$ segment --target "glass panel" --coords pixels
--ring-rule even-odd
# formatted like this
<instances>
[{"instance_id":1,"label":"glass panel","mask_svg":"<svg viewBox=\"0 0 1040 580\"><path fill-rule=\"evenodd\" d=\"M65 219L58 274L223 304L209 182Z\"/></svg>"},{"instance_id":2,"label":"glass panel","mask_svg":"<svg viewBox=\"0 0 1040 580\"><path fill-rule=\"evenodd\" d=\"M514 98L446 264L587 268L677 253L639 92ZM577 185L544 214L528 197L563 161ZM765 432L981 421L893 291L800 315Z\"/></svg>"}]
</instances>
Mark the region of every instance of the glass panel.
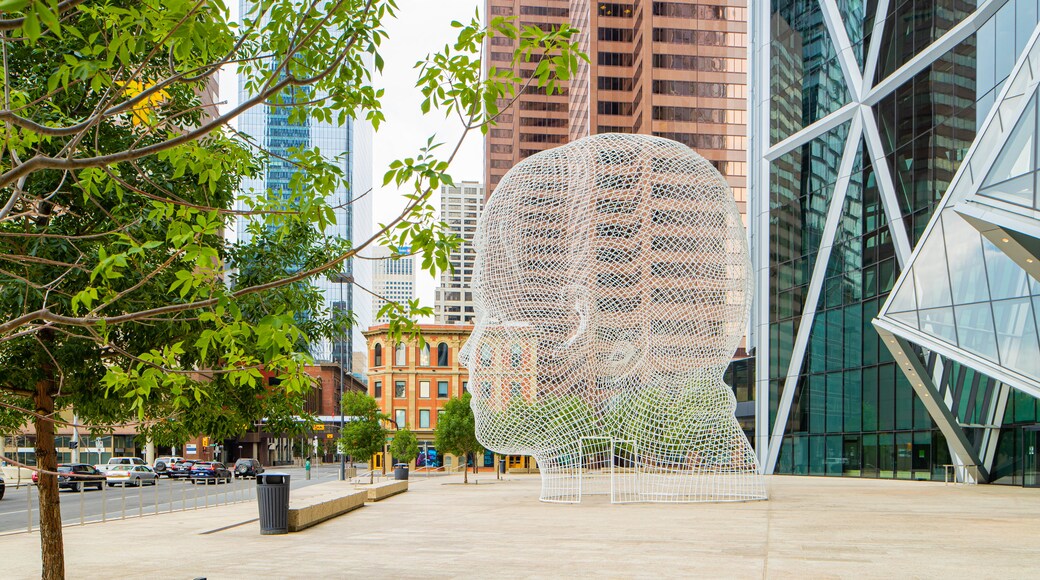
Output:
<instances>
[{"instance_id":1,"label":"glass panel","mask_svg":"<svg viewBox=\"0 0 1040 580\"><path fill-rule=\"evenodd\" d=\"M982 238L980 233L953 211L944 211L942 218L948 260L951 265L950 272L954 304L962 304L989 300L986 276L986 267L983 256Z\"/></svg>"},{"instance_id":2,"label":"glass panel","mask_svg":"<svg viewBox=\"0 0 1040 580\"><path fill-rule=\"evenodd\" d=\"M839 435L831 435L826 437L825 448L825 474L831 476L842 476L844 463L842 449L842 437Z\"/></svg>"},{"instance_id":3,"label":"glass panel","mask_svg":"<svg viewBox=\"0 0 1040 580\"><path fill-rule=\"evenodd\" d=\"M915 432L913 436L912 459L912 465L915 479L930 479L931 465L931 441L932 439L930 430L921 432Z\"/></svg>"},{"instance_id":4,"label":"glass panel","mask_svg":"<svg viewBox=\"0 0 1040 580\"><path fill-rule=\"evenodd\" d=\"M959 346L967 350L984 357L994 362L998 362L996 343L991 310L988 303L960 306L955 308L958 335L960 339Z\"/></svg>"},{"instance_id":5,"label":"glass panel","mask_svg":"<svg viewBox=\"0 0 1040 580\"><path fill-rule=\"evenodd\" d=\"M894 437L892 433L883 433L878 436L878 455L879 477L884 478L893 478L895 474L896 463L895 458Z\"/></svg>"},{"instance_id":6,"label":"glass panel","mask_svg":"<svg viewBox=\"0 0 1040 580\"><path fill-rule=\"evenodd\" d=\"M918 306L923 309L941 306L948 306L952 304L947 265L942 223L938 222L929 237L923 242L923 246L912 266L915 279L915 285Z\"/></svg>"},{"instance_id":7,"label":"glass panel","mask_svg":"<svg viewBox=\"0 0 1040 580\"><path fill-rule=\"evenodd\" d=\"M862 449L862 457L863 471L862 475L866 477L877 477L879 472L877 434L868 434L863 436Z\"/></svg>"},{"instance_id":8,"label":"glass panel","mask_svg":"<svg viewBox=\"0 0 1040 580\"><path fill-rule=\"evenodd\" d=\"M824 475L826 462L825 440L825 436L813 436L810 438L809 475Z\"/></svg>"},{"instance_id":9,"label":"glass panel","mask_svg":"<svg viewBox=\"0 0 1040 580\"><path fill-rule=\"evenodd\" d=\"M430 398L430 381L420 381L419 385L420 387L420 395L419 393L420 398Z\"/></svg>"},{"instance_id":10,"label":"glass panel","mask_svg":"<svg viewBox=\"0 0 1040 580\"><path fill-rule=\"evenodd\" d=\"M834 44L827 30L818 0L790 0L773 3L771 51L771 93L774 97L771 102L771 138L773 143L779 142L797 131L836 110L848 101L848 94Z\"/></svg>"},{"instance_id":11,"label":"glass panel","mask_svg":"<svg viewBox=\"0 0 1040 580\"><path fill-rule=\"evenodd\" d=\"M910 479L912 475L912 460L913 456L912 441L912 433L897 433L895 441L896 463L896 477L900 479Z\"/></svg>"},{"instance_id":12,"label":"glass panel","mask_svg":"<svg viewBox=\"0 0 1040 580\"><path fill-rule=\"evenodd\" d=\"M957 336L954 324L953 311L951 308L939 308L935 309L923 310L919 311L920 319L920 326L921 330L931 335L946 341L951 344L958 345Z\"/></svg>"},{"instance_id":13,"label":"glass panel","mask_svg":"<svg viewBox=\"0 0 1040 580\"><path fill-rule=\"evenodd\" d=\"M856 435L845 435L843 439L843 451L842 455L843 471L843 475L850 476L860 476L862 467L861 462L862 461L861 452L860 436Z\"/></svg>"},{"instance_id":14,"label":"glass panel","mask_svg":"<svg viewBox=\"0 0 1040 580\"><path fill-rule=\"evenodd\" d=\"M889 313L913 311L917 309L917 305L914 286L914 277L912 272L904 277L901 284L895 291L892 297L889 307Z\"/></svg>"},{"instance_id":15,"label":"glass panel","mask_svg":"<svg viewBox=\"0 0 1040 580\"><path fill-rule=\"evenodd\" d=\"M1035 167L1033 155L1035 149L1034 142L1036 126L1035 103L1035 96L1031 101L1023 115L1003 146L995 162L982 185L985 188L1031 172Z\"/></svg>"},{"instance_id":16,"label":"glass panel","mask_svg":"<svg viewBox=\"0 0 1040 580\"><path fill-rule=\"evenodd\" d=\"M885 316L889 318L906 323L907 324L914 328L920 328L918 317L918 313L915 311L909 311L911 312L890 313Z\"/></svg>"},{"instance_id":17,"label":"glass panel","mask_svg":"<svg viewBox=\"0 0 1040 580\"><path fill-rule=\"evenodd\" d=\"M980 190L980 195L997 199L1020 205L1025 205L1031 207L1033 206L1034 176L1033 172L1029 174L1011 179Z\"/></svg>"},{"instance_id":18,"label":"glass panel","mask_svg":"<svg viewBox=\"0 0 1040 580\"><path fill-rule=\"evenodd\" d=\"M993 302L993 310L998 337L999 351L1002 365L1035 378L1040 378L1040 347L1038 343L1034 318L1029 298L1018 299Z\"/></svg>"},{"instance_id":19,"label":"glass panel","mask_svg":"<svg viewBox=\"0 0 1040 580\"><path fill-rule=\"evenodd\" d=\"M1028 295L1027 275L1023 269L1018 266L1005 254L986 239L983 244L988 275L989 289L992 300L1023 297Z\"/></svg>"},{"instance_id":20,"label":"glass panel","mask_svg":"<svg viewBox=\"0 0 1040 580\"><path fill-rule=\"evenodd\" d=\"M894 365L888 364L879 368L878 379L878 429L883 430L889 430L894 428L895 422L895 378L894 373L897 372Z\"/></svg>"},{"instance_id":21,"label":"glass panel","mask_svg":"<svg viewBox=\"0 0 1040 580\"><path fill-rule=\"evenodd\" d=\"M842 382L843 373L839 372L829 373L826 377L826 388L827 392L826 407L826 430L830 433L842 432L843 404Z\"/></svg>"},{"instance_id":22,"label":"glass panel","mask_svg":"<svg viewBox=\"0 0 1040 580\"><path fill-rule=\"evenodd\" d=\"M862 387L861 382L861 373L858 369L844 372L843 414L844 416L844 430L847 432L857 432L861 430L862 423L861 418Z\"/></svg>"}]
</instances>

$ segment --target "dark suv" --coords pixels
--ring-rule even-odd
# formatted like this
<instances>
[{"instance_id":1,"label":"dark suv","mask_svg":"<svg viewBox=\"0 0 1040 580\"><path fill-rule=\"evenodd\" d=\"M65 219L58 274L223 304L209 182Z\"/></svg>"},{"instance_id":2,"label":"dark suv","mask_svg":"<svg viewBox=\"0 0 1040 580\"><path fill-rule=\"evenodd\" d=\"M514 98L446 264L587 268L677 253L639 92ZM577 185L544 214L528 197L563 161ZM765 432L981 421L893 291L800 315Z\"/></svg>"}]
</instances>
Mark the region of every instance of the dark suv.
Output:
<instances>
[{"instance_id":1,"label":"dark suv","mask_svg":"<svg viewBox=\"0 0 1040 580\"><path fill-rule=\"evenodd\" d=\"M244 478L249 477L256 478L257 475L264 472L264 468L258 460L250 458L243 458L236 461L233 469L235 477L240 478Z\"/></svg>"},{"instance_id":2,"label":"dark suv","mask_svg":"<svg viewBox=\"0 0 1040 580\"><path fill-rule=\"evenodd\" d=\"M195 460L183 460L168 467L166 474L169 478L188 478L190 475L191 469L196 462Z\"/></svg>"},{"instance_id":3,"label":"dark suv","mask_svg":"<svg viewBox=\"0 0 1040 580\"><path fill-rule=\"evenodd\" d=\"M105 475L91 465L80 463L72 463L58 465L58 489L70 489L73 491L79 491L81 487L94 487L101 491L105 481Z\"/></svg>"}]
</instances>

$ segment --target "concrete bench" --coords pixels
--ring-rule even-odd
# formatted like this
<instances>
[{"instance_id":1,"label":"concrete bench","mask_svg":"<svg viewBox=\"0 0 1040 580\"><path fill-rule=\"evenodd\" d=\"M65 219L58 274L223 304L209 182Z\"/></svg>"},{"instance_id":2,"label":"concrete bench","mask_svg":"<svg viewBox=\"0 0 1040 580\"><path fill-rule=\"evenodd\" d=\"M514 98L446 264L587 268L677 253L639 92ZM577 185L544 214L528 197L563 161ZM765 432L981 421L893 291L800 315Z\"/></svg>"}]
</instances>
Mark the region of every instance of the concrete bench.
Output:
<instances>
[{"instance_id":1,"label":"concrete bench","mask_svg":"<svg viewBox=\"0 0 1040 580\"><path fill-rule=\"evenodd\" d=\"M364 490L357 490L347 482L336 481L311 486L291 492L288 519L288 526L289 532L297 532L327 520L364 506L367 495Z\"/></svg>"},{"instance_id":2,"label":"concrete bench","mask_svg":"<svg viewBox=\"0 0 1040 580\"><path fill-rule=\"evenodd\" d=\"M408 480L395 480L375 484L371 486L367 487L367 500L371 502L377 502L397 494L408 491Z\"/></svg>"}]
</instances>

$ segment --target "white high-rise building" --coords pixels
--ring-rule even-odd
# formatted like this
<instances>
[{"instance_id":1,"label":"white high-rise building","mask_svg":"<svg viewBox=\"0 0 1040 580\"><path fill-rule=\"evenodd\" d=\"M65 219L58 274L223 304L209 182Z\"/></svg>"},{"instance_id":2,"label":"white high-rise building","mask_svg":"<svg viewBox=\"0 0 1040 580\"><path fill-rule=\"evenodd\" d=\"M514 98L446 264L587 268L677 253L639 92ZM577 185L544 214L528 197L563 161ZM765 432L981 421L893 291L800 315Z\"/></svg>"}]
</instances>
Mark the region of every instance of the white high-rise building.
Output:
<instances>
[{"instance_id":1,"label":"white high-rise building","mask_svg":"<svg viewBox=\"0 0 1040 580\"><path fill-rule=\"evenodd\" d=\"M484 207L485 189L484 184L472 181L464 181L454 186L442 185L441 190L441 204L440 219L449 226L450 231L462 239L461 243L452 253L449 260L452 268L442 271L436 293L434 310L436 324L474 324L474 306L471 286L476 256L472 242L476 231L477 221Z\"/></svg>"},{"instance_id":2,"label":"white high-rise building","mask_svg":"<svg viewBox=\"0 0 1040 580\"><path fill-rule=\"evenodd\" d=\"M371 313L373 317L377 316L382 307L390 301L404 305L415 298L416 277L415 272L415 256L407 255L393 259L391 250L380 245L372 253L376 260L372 261L372 277L373 291L377 296L372 297ZM384 315L374 319L373 324L385 324L389 322L388 317ZM409 254L409 247L401 247L398 254Z\"/></svg>"}]
</instances>

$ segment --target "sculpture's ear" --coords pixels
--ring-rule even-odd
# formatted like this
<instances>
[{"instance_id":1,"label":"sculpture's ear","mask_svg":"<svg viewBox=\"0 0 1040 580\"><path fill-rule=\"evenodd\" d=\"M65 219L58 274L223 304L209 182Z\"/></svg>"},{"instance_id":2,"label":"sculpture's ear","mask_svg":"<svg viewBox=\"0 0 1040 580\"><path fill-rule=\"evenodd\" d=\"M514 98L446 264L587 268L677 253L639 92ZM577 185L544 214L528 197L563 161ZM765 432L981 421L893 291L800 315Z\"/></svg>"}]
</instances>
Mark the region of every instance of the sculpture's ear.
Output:
<instances>
[{"instance_id":1,"label":"sculpture's ear","mask_svg":"<svg viewBox=\"0 0 1040 580\"><path fill-rule=\"evenodd\" d=\"M568 285L563 288L562 297L567 315L566 319L569 326L568 337L561 345L562 348L567 349L577 346L585 340L587 335L593 306L588 288L576 285Z\"/></svg>"}]
</instances>

